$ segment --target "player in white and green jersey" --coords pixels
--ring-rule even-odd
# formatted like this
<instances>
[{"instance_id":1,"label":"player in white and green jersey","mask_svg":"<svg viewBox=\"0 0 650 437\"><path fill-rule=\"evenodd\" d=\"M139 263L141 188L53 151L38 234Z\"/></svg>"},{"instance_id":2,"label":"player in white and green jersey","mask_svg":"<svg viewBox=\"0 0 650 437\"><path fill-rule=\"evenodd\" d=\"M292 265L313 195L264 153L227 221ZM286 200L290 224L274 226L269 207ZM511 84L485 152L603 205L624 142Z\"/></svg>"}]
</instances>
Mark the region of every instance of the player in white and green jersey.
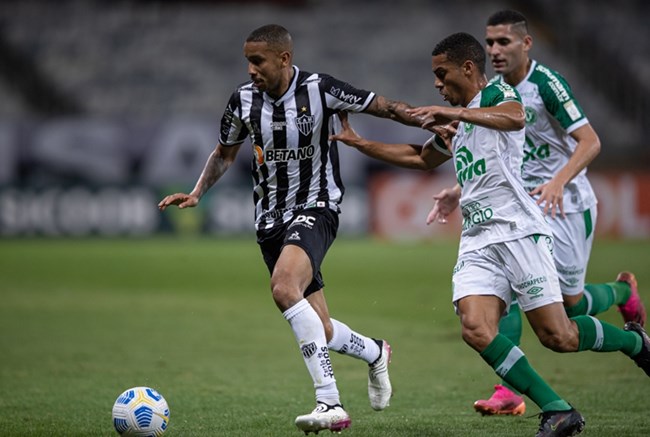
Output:
<instances>
[{"instance_id":1,"label":"player in white and green jersey","mask_svg":"<svg viewBox=\"0 0 650 437\"><path fill-rule=\"evenodd\" d=\"M554 258L558 272L566 311L569 316L599 314L614 305L618 306L625 322L636 322L644 326L647 313L639 296L635 276L629 272L621 272L614 282L602 284L585 284L586 272L593 241L593 234L597 219L596 198L588 179L586 166L598 155L600 148L599 139L565 79L557 72L528 57L532 44L532 38L528 32L526 19L520 12L505 10L494 14L487 20L486 37L487 51L497 76L491 82L513 85L522 97L526 113L526 136L522 174L526 190L532 194L549 219L554 239ZM523 414L525 410L524 399L505 384L495 386L495 392L490 399L475 401L474 408L483 414ZM520 312L514 305L508 316L501 321L500 330L516 344L520 342L522 329Z\"/></svg>"},{"instance_id":2,"label":"player in white and green jersey","mask_svg":"<svg viewBox=\"0 0 650 437\"><path fill-rule=\"evenodd\" d=\"M584 418L553 390L531 366L522 350L507 337L499 332L499 321L510 305L513 293L542 344L556 352L574 352L588 350L599 352L620 351L629 356L650 376L650 339L642 328L624 330L586 315L569 319L563 307L559 281L552 254L553 242L552 232L540 209L524 188L520 173L523 156L525 113L519 94L508 84L488 84L485 74L485 52L480 42L467 33L456 33L442 40L432 51L432 69L435 75L435 86L453 107L430 106L407 111L423 121L422 127L432 130L438 134L423 146L404 144L388 144L361 138L351 128L346 116L341 117L342 131L330 138L355 147L367 155L401 166L419 169L431 169L450 159L448 149L452 151L463 214L463 225L458 260L453 273L453 302L461 322L463 339L512 387L525 394L542 409L542 418L537 437L577 435L584 427Z\"/></svg>"}]
</instances>

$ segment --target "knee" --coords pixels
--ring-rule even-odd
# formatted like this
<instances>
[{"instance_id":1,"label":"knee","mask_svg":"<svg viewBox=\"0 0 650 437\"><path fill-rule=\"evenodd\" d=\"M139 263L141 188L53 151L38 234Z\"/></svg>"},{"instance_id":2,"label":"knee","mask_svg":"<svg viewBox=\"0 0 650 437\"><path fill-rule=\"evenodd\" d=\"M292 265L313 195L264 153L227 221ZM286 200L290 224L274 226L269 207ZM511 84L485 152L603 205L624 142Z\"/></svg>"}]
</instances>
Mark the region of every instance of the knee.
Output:
<instances>
[{"instance_id":1,"label":"knee","mask_svg":"<svg viewBox=\"0 0 650 437\"><path fill-rule=\"evenodd\" d=\"M272 296L277 306L284 311L294 305L303 298L302 292L298 286L293 285L287 272L279 271L275 270L271 278L271 288Z\"/></svg>"},{"instance_id":2,"label":"knee","mask_svg":"<svg viewBox=\"0 0 650 437\"><path fill-rule=\"evenodd\" d=\"M575 338L571 330L557 330L555 331L546 331L538 335L540 342L547 348L556 352L572 352L577 350L577 332Z\"/></svg>"},{"instance_id":3,"label":"knee","mask_svg":"<svg viewBox=\"0 0 650 437\"><path fill-rule=\"evenodd\" d=\"M484 350L492 341L496 335L496 329L491 330L489 327L471 320L464 318L462 322L462 337L466 344L467 344L474 349L480 352Z\"/></svg>"}]
</instances>

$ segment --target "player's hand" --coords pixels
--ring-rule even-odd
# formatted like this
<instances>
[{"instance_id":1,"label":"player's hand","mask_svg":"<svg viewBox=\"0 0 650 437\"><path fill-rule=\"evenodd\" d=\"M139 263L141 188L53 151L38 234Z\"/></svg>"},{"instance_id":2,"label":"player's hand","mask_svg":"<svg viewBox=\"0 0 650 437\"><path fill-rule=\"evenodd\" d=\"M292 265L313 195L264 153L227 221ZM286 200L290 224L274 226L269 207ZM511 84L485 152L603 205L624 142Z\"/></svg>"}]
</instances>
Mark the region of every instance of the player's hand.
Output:
<instances>
[{"instance_id":1,"label":"player's hand","mask_svg":"<svg viewBox=\"0 0 650 437\"><path fill-rule=\"evenodd\" d=\"M429 130L433 127L436 126L448 124L456 119L453 115L457 109L455 108L449 108L435 105L433 106L428 106L409 109L406 112L413 117L420 120L422 128Z\"/></svg>"},{"instance_id":2,"label":"player's hand","mask_svg":"<svg viewBox=\"0 0 650 437\"><path fill-rule=\"evenodd\" d=\"M553 179L552 180L544 184L538 186L529 193L532 197L539 194L538 200L536 201L537 205L544 205L543 212L544 215L550 214L553 219L555 219L558 213L562 218L566 217L563 206L563 202L564 184Z\"/></svg>"},{"instance_id":3,"label":"player's hand","mask_svg":"<svg viewBox=\"0 0 650 437\"><path fill-rule=\"evenodd\" d=\"M434 205L433 207L427 216L426 220L426 224L429 225L435 221L441 224L447 224L447 217L458 207L460 196L456 187L453 188L446 188L437 194L433 196L434 201Z\"/></svg>"},{"instance_id":4,"label":"player's hand","mask_svg":"<svg viewBox=\"0 0 650 437\"><path fill-rule=\"evenodd\" d=\"M352 127L349 121L347 112L339 112L338 116L341 123L341 128L340 132L330 135L329 138L330 141L340 141L350 146L354 146L357 141L361 139L361 138Z\"/></svg>"},{"instance_id":5,"label":"player's hand","mask_svg":"<svg viewBox=\"0 0 650 437\"><path fill-rule=\"evenodd\" d=\"M460 121L453 121L451 123L439 126L432 126L429 130L436 134L440 138L442 139L447 149L453 154L452 140L457 131L457 127Z\"/></svg>"},{"instance_id":6,"label":"player's hand","mask_svg":"<svg viewBox=\"0 0 650 437\"><path fill-rule=\"evenodd\" d=\"M159 210L164 211L167 207L171 205L175 205L182 209L189 207L195 207L199 202L199 197L188 194L182 193L175 193L167 196L159 202L158 206Z\"/></svg>"}]
</instances>

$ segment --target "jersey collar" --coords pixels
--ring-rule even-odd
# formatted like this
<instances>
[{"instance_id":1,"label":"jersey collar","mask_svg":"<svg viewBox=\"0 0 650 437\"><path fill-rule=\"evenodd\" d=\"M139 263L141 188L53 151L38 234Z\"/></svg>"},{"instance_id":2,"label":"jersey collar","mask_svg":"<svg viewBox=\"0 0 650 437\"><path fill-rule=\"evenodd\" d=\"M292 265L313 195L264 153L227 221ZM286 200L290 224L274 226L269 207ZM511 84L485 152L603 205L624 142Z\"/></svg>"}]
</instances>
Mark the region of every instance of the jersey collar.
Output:
<instances>
[{"instance_id":1,"label":"jersey collar","mask_svg":"<svg viewBox=\"0 0 650 437\"><path fill-rule=\"evenodd\" d=\"M297 66L293 65L293 77L290 85L283 95L278 98L279 99L274 99L265 92L263 94L265 102L278 106L282 105L285 101L293 96L295 91L298 78L300 70Z\"/></svg>"},{"instance_id":2,"label":"jersey collar","mask_svg":"<svg viewBox=\"0 0 650 437\"><path fill-rule=\"evenodd\" d=\"M522 83L528 81L528 80L534 71L536 67L537 63L534 59L531 59L531 62L529 70L526 75L520 83Z\"/></svg>"}]
</instances>

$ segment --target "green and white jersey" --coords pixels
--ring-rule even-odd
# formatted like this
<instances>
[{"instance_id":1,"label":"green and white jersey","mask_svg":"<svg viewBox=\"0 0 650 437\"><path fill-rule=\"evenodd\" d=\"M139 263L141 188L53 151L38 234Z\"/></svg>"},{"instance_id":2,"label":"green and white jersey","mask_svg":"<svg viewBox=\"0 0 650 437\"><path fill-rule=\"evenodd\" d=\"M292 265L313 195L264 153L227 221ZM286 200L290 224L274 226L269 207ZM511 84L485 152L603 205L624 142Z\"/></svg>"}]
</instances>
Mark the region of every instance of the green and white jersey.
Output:
<instances>
[{"instance_id":1,"label":"green and white jersey","mask_svg":"<svg viewBox=\"0 0 650 437\"><path fill-rule=\"evenodd\" d=\"M582 109L574 97L570 87L566 81L560 74L533 60L528 75L516 87L522 98L526 112L526 139L522 172L525 188L529 191L540 185L549 181L569 160L573 154L577 143L569 134L589 122ZM563 206L566 213L584 212L597 204L596 197L586 175L586 169L584 169L566 185L564 191ZM502 76L497 76L492 81L503 81Z\"/></svg>"},{"instance_id":2,"label":"green and white jersey","mask_svg":"<svg viewBox=\"0 0 650 437\"><path fill-rule=\"evenodd\" d=\"M533 199L524 189L521 177L521 169L523 157L524 130L504 132L479 126L471 123L461 122L452 141L453 149L453 159L456 171L457 180L462 189L460 202L463 218L463 223L459 253L475 250L491 244L518 239L534 234L552 235L551 230ZM512 101L521 102L521 98L514 88L504 83L492 83L485 87L469 104L468 108L490 107Z\"/></svg>"}]
</instances>

